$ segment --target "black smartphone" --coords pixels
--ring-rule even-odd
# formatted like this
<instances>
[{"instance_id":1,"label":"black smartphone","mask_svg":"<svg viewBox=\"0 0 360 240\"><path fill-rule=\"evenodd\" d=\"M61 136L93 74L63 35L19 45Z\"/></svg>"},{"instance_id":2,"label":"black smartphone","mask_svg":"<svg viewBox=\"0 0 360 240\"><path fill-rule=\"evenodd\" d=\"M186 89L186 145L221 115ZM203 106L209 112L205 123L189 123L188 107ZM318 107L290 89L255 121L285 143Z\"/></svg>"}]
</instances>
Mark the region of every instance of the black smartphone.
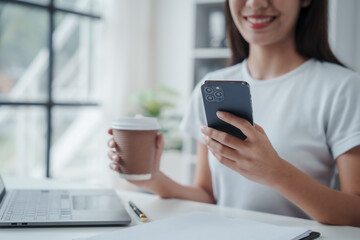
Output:
<instances>
[{"instance_id":1,"label":"black smartphone","mask_svg":"<svg viewBox=\"0 0 360 240\"><path fill-rule=\"evenodd\" d=\"M237 128L223 121L217 117L216 113L219 111L229 112L239 117L248 120L253 126L252 102L251 100L250 87L248 83L244 81L224 81L206 80L201 87L203 102L208 126L215 129L222 131L244 140L246 139L246 136Z\"/></svg>"}]
</instances>

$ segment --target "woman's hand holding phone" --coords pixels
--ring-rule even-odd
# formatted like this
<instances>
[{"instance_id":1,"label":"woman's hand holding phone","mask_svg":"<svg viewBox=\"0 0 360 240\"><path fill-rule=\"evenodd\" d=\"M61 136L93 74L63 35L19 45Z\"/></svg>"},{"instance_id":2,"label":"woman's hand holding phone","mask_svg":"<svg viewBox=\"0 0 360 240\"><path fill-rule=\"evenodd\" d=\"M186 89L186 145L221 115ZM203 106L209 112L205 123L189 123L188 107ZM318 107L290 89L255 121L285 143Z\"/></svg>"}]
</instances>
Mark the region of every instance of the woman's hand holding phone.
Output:
<instances>
[{"instance_id":1,"label":"woman's hand holding phone","mask_svg":"<svg viewBox=\"0 0 360 240\"><path fill-rule=\"evenodd\" d=\"M273 147L266 134L262 128L256 124L253 126L247 120L238 117L230 113L224 112L218 112L217 115L220 119L232 125L242 131L247 136L246 140L242 140L227 133L211 128L204 126L201 129L206 144L208 148L217 159L221 163L237 172L250 180L269 186L276 184L279 179L287 173L286 168L289 164L279 156Z\"/></svg>"},{"instance_id":2,"label":"woman's hand holding phone","mask_svg":"<svg viewBox=\"0 0 360 240\"><path fill-rule=\"evenodd\" d=\"M234 81L216 80L206 80L201 87L203 102L208 126L227 133L243 140L246 139L246 135L237 128L223 121L217 117L216 113L219 111L224 111L232 113L247 120L253 125L252 108L252 104L249 84L247 82L238 80Z\"/></svg>"}]
</instances>

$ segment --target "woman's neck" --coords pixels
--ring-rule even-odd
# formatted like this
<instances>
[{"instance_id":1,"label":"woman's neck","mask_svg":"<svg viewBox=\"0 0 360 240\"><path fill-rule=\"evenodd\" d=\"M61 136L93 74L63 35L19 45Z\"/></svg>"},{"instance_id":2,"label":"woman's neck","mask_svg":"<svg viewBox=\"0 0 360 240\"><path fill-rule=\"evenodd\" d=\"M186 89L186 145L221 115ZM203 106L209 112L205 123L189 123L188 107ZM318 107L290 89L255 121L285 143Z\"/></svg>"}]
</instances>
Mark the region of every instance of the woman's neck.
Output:
<instances>
[{"instance_id":1,"label":"woman's neck","mask_svg":"<svg viewBox=\"0 0 360 240\"><path fill-rule=\"evenodd\" d=\"M291 42L287 42L273 46L268 46L250 45L249 55L247 65L250 75L255 79L262 80L266 80L273 79L287 73L296 68L306 61L307 59L296 52L295 48L295 44Z\"/></svg>"}]
</instances>

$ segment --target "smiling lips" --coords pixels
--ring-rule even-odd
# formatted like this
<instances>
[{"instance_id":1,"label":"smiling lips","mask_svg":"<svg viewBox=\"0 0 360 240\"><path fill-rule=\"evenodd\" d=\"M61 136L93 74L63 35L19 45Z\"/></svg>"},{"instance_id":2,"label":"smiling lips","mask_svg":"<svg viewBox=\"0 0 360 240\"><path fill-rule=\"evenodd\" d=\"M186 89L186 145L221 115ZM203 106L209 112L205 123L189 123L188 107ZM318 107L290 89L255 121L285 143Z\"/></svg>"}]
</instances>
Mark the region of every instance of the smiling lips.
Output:
<instances>
[{"instance_id":1,"label":"smiling lips","mask_svg":"<svg viewBox=\"0 0 360 240\"><path fill-rule=\"evenodd\" d=\"M270 16L254 15L250 15L252 16L248 16L244 17L247 22L250 26L251 28L258 29L264 28L271 24L271 22L277 17L275 16Z\"/></svg>"}]
</instances>

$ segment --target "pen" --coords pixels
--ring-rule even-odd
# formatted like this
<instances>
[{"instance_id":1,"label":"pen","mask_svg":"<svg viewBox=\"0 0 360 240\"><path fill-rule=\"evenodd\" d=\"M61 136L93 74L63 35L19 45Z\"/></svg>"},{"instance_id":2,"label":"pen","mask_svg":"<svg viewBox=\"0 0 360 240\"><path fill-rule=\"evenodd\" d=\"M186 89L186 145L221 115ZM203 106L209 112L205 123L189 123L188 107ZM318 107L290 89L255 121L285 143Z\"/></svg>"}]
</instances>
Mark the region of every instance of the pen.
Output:
<instances>
[{"instance_id":1,"label":"pen","mask_svg":"<svg viewBox=\"0 0 360 240\"><path fill-rule=\"evenodd\" d=\"M146 222L148 219L146 215L131 201L129 201L129 204L130 206L139 218L141 222Z\"/></svg>"}]
</instances>

